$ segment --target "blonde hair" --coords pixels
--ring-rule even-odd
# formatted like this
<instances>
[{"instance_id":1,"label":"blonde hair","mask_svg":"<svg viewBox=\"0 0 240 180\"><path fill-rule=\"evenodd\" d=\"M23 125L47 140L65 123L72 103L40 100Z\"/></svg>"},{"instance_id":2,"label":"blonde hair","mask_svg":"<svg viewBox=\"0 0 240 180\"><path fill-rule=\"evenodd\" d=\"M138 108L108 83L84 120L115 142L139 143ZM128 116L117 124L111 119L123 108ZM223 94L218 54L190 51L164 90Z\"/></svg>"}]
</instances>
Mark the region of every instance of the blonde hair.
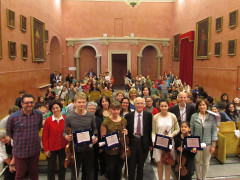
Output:
<instances>
[{"instance_id":1,"label":"blonde hair","mask_svg":"<svg viewBox=\"0 0 240 180\"><path fill-rule=\"evenodd\" d=\"M138 97L138 93L136 89L135 88L131 88L129 91L129 97L130 95L130 94L135 93L136 93Z\"/></svg>"},{"instance_id":2,"label":"blonde hair","mask_svg":"<svg viewBox=\"0 0 240 180\"><path fill-rule=\"evenodd\" d=\"M75 102L79 99L83 99L87 101L87 97L85 93L83 92L78 92L75 94L74 101Z\"/></svg>"}]
</instances>

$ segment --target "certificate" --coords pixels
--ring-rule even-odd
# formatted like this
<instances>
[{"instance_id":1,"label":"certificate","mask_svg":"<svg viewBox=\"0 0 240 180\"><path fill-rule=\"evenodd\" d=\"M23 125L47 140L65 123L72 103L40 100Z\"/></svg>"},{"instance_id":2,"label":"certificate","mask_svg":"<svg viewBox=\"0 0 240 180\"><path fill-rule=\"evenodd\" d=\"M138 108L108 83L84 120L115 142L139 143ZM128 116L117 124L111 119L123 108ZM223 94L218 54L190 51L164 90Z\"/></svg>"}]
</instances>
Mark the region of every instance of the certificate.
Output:
<instances>
[{"instance_id":1,"label":"certificate","mask_svg":"<svg viewBox=\"0 0 240 180\"><path fill-rule=\"evenodd\" d=\"M170 148L171 143L172 145L172 141L171 137L163 135L157 134L156 133L155 143L154 148L155 148L163 150L169 150Z\"/></svg>"},{"instance_id":2,"label":"certificate","mask_svg":"<svg viewBox=\"0 0 240 180\"><path fill-rule=\"evenodd\" d=\"M83 132L76 133L77 139L77 143L80 143L90 141L90 133L87 131Z\"/></svg>"},{"instance_id":3,"label":"certificate","mask_svg":"<svg viewBox=\"0 0 240 180\"><path fill-rule=\"evenodd\" d=\"M75 130L73 133L73 138L75 146L83 146L88 145L92 143L91 137L92 131L91 129L84 129L82 130Z\"/></svg>"},{"instance_id":4,"label":"certificate","mask_svg":"<svg viewBox=\"0 0 240 180\"><path fill-rule=\"evenodd\" d=\"M202 150L200 143L200 137L198 136L186 136L184 139L184 145L186 149L191 150L194 148L196 148L198 150Z\"/></svg>"},{"instance_id":5,"label":"certificate","mask_svg":"<svg viewBox=\"0 0 240 180\"><path fill-rule=\"evenodd\" d=\"M115 132L113 133L108 134L102 137L106 138L105 139L105 148L110 149L117 147L121 146L120 145L119 137L118 136L118 132Z\"/></svg>"}]
</instances>

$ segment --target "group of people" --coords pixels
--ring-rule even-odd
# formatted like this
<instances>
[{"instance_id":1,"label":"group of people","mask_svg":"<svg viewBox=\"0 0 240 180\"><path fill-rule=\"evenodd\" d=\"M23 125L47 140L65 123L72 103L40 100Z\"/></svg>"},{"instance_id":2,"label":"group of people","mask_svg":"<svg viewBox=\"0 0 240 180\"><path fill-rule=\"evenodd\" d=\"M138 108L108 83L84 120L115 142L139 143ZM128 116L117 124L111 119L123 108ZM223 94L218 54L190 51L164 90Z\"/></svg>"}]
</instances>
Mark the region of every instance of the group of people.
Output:
<instances>
[{"instance_id":1,"label":"group of people","mask_svg":"<svg viewBox=\"0 0 240 180\"><path fill-rule=\"evenodd\" d=\"M138 75L133 81L131 76L125 77L131 80L131 87L125 91L118 91L113 99L103 94L96 102L88 102L87 96L82 85L82 89L73 93L71 101L66 102L66 98L54 95L49 97L49 91L45 97L39 97L37 102L34 97L21 90L17 99L15 108L11 108L10 114L5 120L0 122L0 127L6 128L5 132L0 130L0 139L3 146L12 148L3 160L8 166L7 174L19 179L24 179L27 173L31 180L38 179L38 166L40 147L39 131L43 128L42 135L42 147L48 162L48 180L55 179L56 160L58 159L58 179L65 179L66 167L71 169L71 180L76 180L79 176L80 167L82 167L82 178L87 180L98 179L98 175L104 175L110 180L121 180L123 166L125 165L124 172L128 172L128 180L143 179L144 165L150 151L151 161L157 162L158 178L163 180L163 172L165 168L165 180L170 178L171 167L176 164L163 161L166 152L174 161L180 153L187 159L186 164L187 173L179 178L184 179L192 179L192 175L196 172L197 179L206 179L210 159L215 150L217 138L217 124L215 116L207 110L211 110L221 115L222 121L238 121L237 114L240 106L239 99L235 98L232 106L228 99L227 94L223 94L220 101L214 106L212 98L202 89L197 84L193 91L179 79L170 73L172 75L166 75L153 82L148 76L144 82L144 76ZM131 153L127 158L129 163L124 162L122 146L111 148L106 148L99 146L106 136L114 132L118 133L119 138L127 137ZM200 136L200 143L205 143L206 147L201 151L194 148L190 150L183 148L185 136ZM172 138L172 147L168 151L156 148L155 140L157 135L164 135ZM77 134L84 131L89 132L89 143L79 143ZM67 145L72 147L73 155L69 157L65 150ZM93 79L94 74L91 69L86 75L86 79ZM73 161L66 165L66 158L73 158ZM167 95L162 95L165 89L163 85L167 85ZM76 87L67 80L65 84ZM202 171L199 170L202 162ZM95 81L97 87L99 81ZM51 89L53 93L55 85ZM178 178L178 170L175 174ZM110 83L110 79L106 81Z\"/></svg>"}]
</instances>

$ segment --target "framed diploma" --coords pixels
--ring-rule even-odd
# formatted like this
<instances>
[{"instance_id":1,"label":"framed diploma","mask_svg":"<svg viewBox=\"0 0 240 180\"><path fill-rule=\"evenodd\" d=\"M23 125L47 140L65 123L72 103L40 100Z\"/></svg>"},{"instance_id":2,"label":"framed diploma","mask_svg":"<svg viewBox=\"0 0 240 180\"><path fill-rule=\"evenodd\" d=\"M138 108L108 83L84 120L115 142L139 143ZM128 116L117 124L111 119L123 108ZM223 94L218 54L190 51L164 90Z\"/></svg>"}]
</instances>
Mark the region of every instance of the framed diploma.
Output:
<instances>
[{"instance_id":1,"label":"framed diploma","mask_svg":"<svg viewBox=\"0 0 240 180\"><path fill-rule=\"evenodd\" d=\"M168 136L157 134L156 133L155 143L154 148L155 148L167 151L170 150L170 145L172 145L172 138Z\"/></svg>"},{"instance_id":2,"label":"framed diploma","mask_svg":"<svg viewBox=\"0 0 240 180\"><path fill-rule=\"evenodd\" d=\"M91 137L92 135L92 130L90 129L86 129L82 130L75 130L73 133L73 137L75 146L82 146L87 145L92 143Z\"/></svg>"},{"instance_id":3,"label":"framed diploma","mask_svg":"<svg viewBox=\"0 0 240 180\"><path fill-rule=\"evenodd\" d=\"M119 135L118 137L118 132L115 132L108 134L104 136L103 136L105 140L105 148L108 149L112 149L116 147L119 147L120 146Z\"/></svg>"},{"instance_id":4,"label":"framed diploma","mask_svg":"<svg viewBox=\"0 0 240 180\"><path fill-rule=\"evenodd\" d=\"M200 136L186 136L184 139L184 145L187 150L193 150L191 149L196 148L198 150L202 150L200 140Z\"/></svg>"}]
</instances>

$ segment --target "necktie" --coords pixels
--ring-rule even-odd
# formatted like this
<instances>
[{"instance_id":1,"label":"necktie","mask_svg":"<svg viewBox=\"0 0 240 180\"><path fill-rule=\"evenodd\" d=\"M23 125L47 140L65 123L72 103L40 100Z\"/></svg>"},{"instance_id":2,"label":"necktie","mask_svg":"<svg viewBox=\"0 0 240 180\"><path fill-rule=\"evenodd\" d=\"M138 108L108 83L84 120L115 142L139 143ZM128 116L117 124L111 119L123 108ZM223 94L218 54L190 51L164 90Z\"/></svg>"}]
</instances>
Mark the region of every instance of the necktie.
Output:
<instances>
[{"instance_id":1,"label":"necktie","mask_svg":"<svg viewBox=\"0 0 240 180\"><path fill-rule=\"evenodd\" d=\"M137 135L141 136L141 114L139 114L138 117L137 127L136 131L136 135Z\"/></svg>"}]
</instances>

